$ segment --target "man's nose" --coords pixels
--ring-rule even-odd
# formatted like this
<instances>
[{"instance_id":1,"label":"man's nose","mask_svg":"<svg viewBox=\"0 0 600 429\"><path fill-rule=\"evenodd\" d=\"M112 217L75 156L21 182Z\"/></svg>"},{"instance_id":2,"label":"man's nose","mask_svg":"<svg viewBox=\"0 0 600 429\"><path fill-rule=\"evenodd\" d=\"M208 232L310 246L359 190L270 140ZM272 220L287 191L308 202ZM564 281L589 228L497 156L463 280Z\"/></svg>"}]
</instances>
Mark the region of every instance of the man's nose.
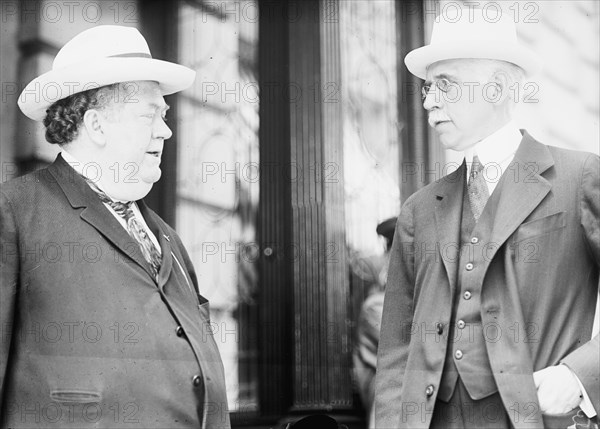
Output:
<instances>
[{"instance_id":1,"label":"man's nose","mask_svg":"<svg viewBox=\"0 0 600 429\"><path fill-rule=\"evenodd\" d=\"M423 101L423 107L429 111L437 107L437 108L441 107L442 101L441 92L433 85L432 85L426 95Z\"/></svg>"},{"instance_id":2,"label":"man's nose","mask_svg":"<svg viewBox=\"0 0 600 429\"><path fill-rule=\"evenodd\" d=\"M172 132L170 128L168 126L163 118L159 118L156 123L154 130L154 138L158 138L166 140L170 138L172 136Z\"/></svg>"}]
</instances>

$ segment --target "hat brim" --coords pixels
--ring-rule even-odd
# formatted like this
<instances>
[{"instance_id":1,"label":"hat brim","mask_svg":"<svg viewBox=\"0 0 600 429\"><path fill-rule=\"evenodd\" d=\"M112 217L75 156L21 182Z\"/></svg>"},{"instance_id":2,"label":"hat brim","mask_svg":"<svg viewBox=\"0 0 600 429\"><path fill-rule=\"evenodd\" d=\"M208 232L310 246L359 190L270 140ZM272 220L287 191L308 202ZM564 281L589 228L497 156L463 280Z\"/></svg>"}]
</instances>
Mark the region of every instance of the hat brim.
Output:
<instances>
[{"instance_id":1,"label":"hat brim","mask_svg":"<svg viewBox=\"0 0 600 429\"><path fill-rule=\"evenodd\" d=\"M439 61L454 59L489 59L506 61L515 64L523 69L528 78L538 73L542 69L542 64L541 60L537 54L519 44L502 42L496 43L488 41L468 41L470 42L460 44L452 43L439 43L418 48L408 53L405 58L405 63L409 71L416 76L422 79L426 79L427 68L432 64Z\"/></svg>"},{"instance_id":2,"label":"hat brim","mask_svg":"<svg viewBox=\"0 0 600 429\"><path fill-rule=\"evenodd\" d=\"M148 58L105 58L66 68L52 70L40 76L29 83L22 92L18 100L18 105L24 114L35 121L41 121L45 118L47 109L58 100L63 99L79 92L121 82L138 81L157 81L162 94L166 95L181 91L191 86L194 81L196 72L188 67L165 61Z\"/></svg>"}]
</instances>

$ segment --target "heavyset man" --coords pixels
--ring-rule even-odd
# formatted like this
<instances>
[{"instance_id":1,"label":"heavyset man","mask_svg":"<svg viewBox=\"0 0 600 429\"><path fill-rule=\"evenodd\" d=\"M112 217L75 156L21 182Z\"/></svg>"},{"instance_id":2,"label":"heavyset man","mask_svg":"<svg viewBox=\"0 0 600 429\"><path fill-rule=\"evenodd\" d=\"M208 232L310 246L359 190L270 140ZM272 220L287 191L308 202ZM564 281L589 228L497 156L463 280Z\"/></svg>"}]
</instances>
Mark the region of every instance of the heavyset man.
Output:
<instances>
[{"instance_id":1,"label":"heavyset man","mask_svg":"<svg viewBox=\"0 0 600 429\"><path fill-rule=\"evenodd\" d=\"M161 176L160 164L163 147L172 134L165 122L167 107L163 96L190 87L196 72L180 65L152 59L146 42L137 29L117 26L99 26L80 33L58 52L51 71L33 80L22 93L18 104L25 115L46 125L46 139L63 150L50 167L0 185L1 280L0 285L0 320L3 335L0 344L0 426L5 427L109 427L172 428L181 427L230 428L222 362L209 326L208 302L198 291L211 285L199 285L190 259L178 235L142 201Z\"/></svg>"}]
</instances>

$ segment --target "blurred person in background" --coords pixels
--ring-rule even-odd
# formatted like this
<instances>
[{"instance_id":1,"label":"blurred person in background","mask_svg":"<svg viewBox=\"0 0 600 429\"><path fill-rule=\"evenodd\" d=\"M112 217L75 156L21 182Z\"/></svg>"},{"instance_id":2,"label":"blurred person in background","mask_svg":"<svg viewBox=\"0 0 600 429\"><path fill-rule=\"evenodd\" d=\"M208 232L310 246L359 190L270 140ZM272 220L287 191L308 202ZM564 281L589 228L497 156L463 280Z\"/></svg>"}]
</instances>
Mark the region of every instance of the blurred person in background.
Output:
<instances>
[{"instance_id":1,"label":"blurred person in background","mask_svg":"<svg viewBox=\"0 0 600 429\"><path fill-rule=\"evenodd\" d=\"M377 352L379 340L385 288L388 268L389 254L392 244L397 218L393 217L382 222L376 228L377 234L385 238L386 246L384 254L377 258L378 262L373 264L373 276L375 281L366 299L362 304L357 326L357 332L355 346L353 352L353 358L354 376L357 383L359 394L371 426L374 420L373 410L374 392Z\"/></svg>"}]
</instances>

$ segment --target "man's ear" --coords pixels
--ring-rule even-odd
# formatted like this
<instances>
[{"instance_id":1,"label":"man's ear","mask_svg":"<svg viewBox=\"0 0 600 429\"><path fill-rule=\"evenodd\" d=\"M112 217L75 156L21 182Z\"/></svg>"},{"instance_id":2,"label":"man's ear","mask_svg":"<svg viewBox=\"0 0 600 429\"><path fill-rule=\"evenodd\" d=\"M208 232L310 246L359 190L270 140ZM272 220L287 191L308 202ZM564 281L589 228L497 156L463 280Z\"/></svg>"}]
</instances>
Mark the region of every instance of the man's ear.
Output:
<instances>
[{"instance_id":1,"label":"man's ear","mask_svg":"<svg viewBox=\"0 0 600 429\"><path fill-rule=\"evenodd\" d=\"M504 104L507 100L511 98L511 92L514 88L511 89L511 80L505 72L501 71L495 72L491 81L495 86L496 93L493 99L495 104Z\"/></svg>"},{"instance_id":2,"label":"man's ear","mask_svg":"<svg viewBox=\"0 0 600 429\"><path fill-rule=\"evenodd\" d=\"M83 119L83 124L87 133L89 137L92 142L99 146L104 146L106 143L106 137L105 130L106 118L102 114L102 113L95 109L90 109L85 112Z\"/></svg>"}]
</instances>

